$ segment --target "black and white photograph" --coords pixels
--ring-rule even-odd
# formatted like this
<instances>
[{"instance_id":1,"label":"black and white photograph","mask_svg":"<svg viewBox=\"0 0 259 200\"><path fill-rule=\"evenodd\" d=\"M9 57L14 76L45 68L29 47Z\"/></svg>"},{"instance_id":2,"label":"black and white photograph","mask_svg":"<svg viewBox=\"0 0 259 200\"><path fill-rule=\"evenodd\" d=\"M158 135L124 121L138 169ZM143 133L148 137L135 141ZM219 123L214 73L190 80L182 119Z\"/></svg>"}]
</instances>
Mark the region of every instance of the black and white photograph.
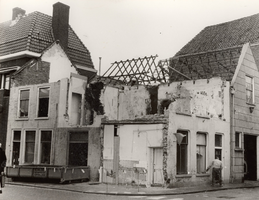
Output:
<instances>
[{"instance_id":1,"label":"black and white photograph","mask_svg":"<svg viewBox=\"0 0 259 200\"><path fill-rule=\"evenodd\" d=\"M208 200L250 200L259 199L259 0L77 0L0 0L0 200L7 200Z\"/></svg>"}]
</instances>

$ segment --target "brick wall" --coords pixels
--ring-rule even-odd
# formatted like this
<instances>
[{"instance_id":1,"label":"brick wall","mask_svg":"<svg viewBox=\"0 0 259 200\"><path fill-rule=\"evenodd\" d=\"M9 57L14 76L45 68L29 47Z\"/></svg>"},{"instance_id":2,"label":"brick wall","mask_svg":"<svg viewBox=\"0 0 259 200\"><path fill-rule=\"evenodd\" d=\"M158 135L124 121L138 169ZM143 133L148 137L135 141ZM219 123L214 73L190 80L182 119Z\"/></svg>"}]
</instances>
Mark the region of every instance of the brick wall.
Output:
<instances>
[{"instance_id":1,"label":"brick wall","mask_svg":"<svg viewBox=\"0 0 259 200\"><path fill-rule=\"evenodd\" d=\"M48 83L49 81L49 75L50 67L50 63L42 61L37 61L27 66L27 67L17 74L15 76L13 79L12 87L13 86L19 86L37 84Z\"/></svg>"}]
</instances>

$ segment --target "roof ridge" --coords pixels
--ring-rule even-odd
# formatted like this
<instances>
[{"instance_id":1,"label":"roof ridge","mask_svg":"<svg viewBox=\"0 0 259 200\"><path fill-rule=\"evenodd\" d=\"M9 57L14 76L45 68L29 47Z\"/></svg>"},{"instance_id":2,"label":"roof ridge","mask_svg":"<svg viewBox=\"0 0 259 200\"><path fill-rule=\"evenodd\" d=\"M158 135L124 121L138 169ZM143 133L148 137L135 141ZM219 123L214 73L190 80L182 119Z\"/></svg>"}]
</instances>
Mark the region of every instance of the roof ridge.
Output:
<instances>
[{"instance_id":1,"label":"roof ridge","mask_svg":"<svg viewBox=\"0 0 259 200\"><path fill-rule=\"evenodd\" d=\"M255 14L252 15L248 16L247 16L232 20L220 23L212 25L207 26L203 29L216 26L224 25L230 23L231 23L242 20L253 17L257 15L259 16L259 13Z\"/></svg>"},{"instance_id":2,"label":"roof ridge","mask_svg":"<svg viewBox=\"0 0 259 200\"><path fill-rule=\"evenodd\" d=\"M172 60L176 59L190 56L196 56L204 54L208 54L218 52L237 49L240 48L242 48L244 44L242 45L241 45L230 47L220 49L208 50L209 51L195 53L185 54L177 56L177 55L173 57L169 58L170 59L174 59Z\"/></svg>"}]
</instances>

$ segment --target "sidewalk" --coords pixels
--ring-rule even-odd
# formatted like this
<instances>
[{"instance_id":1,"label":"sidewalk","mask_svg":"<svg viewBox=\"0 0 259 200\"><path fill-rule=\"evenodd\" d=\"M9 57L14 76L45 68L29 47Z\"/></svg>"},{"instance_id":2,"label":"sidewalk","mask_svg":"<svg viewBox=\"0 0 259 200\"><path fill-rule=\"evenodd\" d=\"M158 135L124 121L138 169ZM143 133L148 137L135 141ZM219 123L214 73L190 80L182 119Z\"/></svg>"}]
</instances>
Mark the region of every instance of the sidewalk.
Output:
<instances>
[{"instance_id":1,"label":"sidewalk","mask_svg":"<svg viewBox=\"0 0 259 200\"><path fill-rule=\"evenodd\" d=\"M172 195L187 194L205 192L232 189L248 188L252 188L259 187L259 182L255 181L246 181L245 183L235 184L224 184L222 187L218 186L212 186L206 185L187 187L172 188L154 187L150 187L148 188L144 187L120 185L115 185L93 182L73 183L69 184L47 183L18 182L7 181L5 186L11 185L15 185L31 187L42 188L46 188L60 190L64 190L74 192L86 193L95 194L112 195L135 196L149 196L168 195Z\"/></svg>"}]
</instances>

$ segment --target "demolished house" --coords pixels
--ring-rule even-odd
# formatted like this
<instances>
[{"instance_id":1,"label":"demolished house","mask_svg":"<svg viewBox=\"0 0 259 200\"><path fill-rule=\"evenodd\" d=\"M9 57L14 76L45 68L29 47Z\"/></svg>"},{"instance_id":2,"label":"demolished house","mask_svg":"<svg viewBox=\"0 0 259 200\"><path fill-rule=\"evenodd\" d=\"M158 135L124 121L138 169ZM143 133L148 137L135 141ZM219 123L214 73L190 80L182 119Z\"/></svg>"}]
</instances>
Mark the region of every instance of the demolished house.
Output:
<instances>
[{"instance_id":1,"label":"demolished house","mask_svg":"<svg viewBox=\"0 0 259 200\"><path fill-rule=\"evenodd\" d=\"M172 58L155 62L155 56L116 62L112 66L99 80L104 84L101 98L104 108L105 118L102 122L102 166L101 181L122 184L128 184L133 183L149 185L156 184L168 184L174 186L208 183L211 179L211 174L205 171L215 157L219 156L223 163L223 181L232 183L247 180L258 180L259 175L257 171L258 161L258 92L259 88L258 57L258 14L249 17L213 26L207 27L185 46Z\"/></svg>"}]
</instances>

